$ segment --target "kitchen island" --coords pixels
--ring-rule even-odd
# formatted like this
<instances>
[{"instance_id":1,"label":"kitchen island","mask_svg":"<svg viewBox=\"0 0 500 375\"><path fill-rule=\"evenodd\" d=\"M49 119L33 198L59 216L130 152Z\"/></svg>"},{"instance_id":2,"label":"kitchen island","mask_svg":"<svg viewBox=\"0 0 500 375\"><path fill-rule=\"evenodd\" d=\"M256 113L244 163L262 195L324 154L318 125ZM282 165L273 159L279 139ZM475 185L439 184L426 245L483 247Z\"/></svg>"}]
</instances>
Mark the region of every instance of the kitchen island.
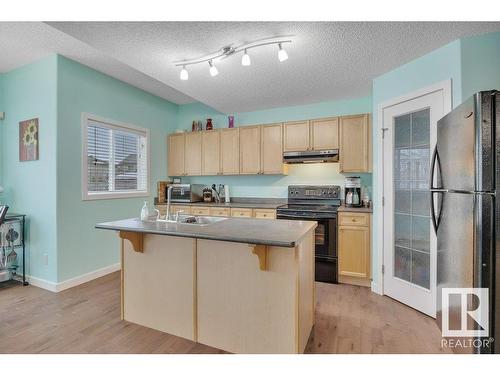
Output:
<instances>
[{"instance_id":1,"label":"kitchen island","mask_svg":"<svg viewBox=\"0 0 500 375\"><path fill-rule=\"evenodd\" d=\"M119 231L121 256L122 319L234 353L303 353L314 323L315 296L314 289L314 231L317 224L311 221L266 220L230 218L201 218L200 224L151 221L131 219L99 224L95 228Z\"/></svg>"}]
</instances>

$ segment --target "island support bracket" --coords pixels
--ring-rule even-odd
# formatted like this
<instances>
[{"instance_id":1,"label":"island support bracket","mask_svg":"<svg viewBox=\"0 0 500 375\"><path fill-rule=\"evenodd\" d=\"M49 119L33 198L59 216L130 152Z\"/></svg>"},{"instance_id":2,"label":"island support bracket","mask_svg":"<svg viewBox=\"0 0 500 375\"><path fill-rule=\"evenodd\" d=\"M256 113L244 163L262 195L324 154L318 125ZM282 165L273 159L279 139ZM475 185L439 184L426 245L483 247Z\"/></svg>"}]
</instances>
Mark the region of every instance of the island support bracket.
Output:
<instances>
[{"instance_id":1,"label":"island support bracket","mask_svg":"<svg viewBox=\"0 0 500 375\"><path fill-rule=\"evenodd\" d=\"M268 246L264 245L259 245L251 244L249 245L252 249L252 253L256 255L257 255L259 262L259 266L260 270L265 271L267 270L267 262L268 250Z\"/></svg>"},{"instance_id":2,"label":"island support bracket","mask_svg":"<svg viewBox=\"0 0 500 375\"><path fill-rule=\"evenodd\" d=\"M122 239L125 239L130 241L134 250L134 251L138 252L143 253L144 249L143 244L143 233L126 231L120 231L118 236Z\"/></svg>"}]
</instances>

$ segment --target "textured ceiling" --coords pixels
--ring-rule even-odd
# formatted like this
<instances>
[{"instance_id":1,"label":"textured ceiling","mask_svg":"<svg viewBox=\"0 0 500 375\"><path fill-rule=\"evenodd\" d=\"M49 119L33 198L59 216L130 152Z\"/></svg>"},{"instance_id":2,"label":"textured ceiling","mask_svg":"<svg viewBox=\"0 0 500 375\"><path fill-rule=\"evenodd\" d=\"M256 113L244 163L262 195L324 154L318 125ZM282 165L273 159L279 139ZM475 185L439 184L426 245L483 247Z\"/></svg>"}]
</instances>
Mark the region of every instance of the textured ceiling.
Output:
<instances>
[{"instance_id":1,"label":"textured ceiling","mask_svg":"<svg viewBox=\"0 0 500 375\"><path fill-rule=\"evenodd\" d=\"M194 102L192 98L173 88L116 59L42 22L0 22L0 74L45 57L54 53L58 53L111 76L158 96L179 104Z\"/></svg>"},{"instance_id":2,"label":"textured ceiling","mask_svg":"<svg viewBox=\"0 0 500 375\"><path fill-rule=\"evenodd\" d=\"M20 31L13 26L9 36L4 34L10 27L0 23L0 47L8 47L7 51L15 51L5 59L0 59L0 71L8 70L21 61L29 62L31 55L43 55L52 50L96 69L179 104L197 100L223 112L230 113L358 97L370 94L373 78L460 37L500 30L500 23L465 22L461 23L415 22L408 23L396 22L196 22L50 22L45 25L34 23ZM225 45L241 43L278 35L294 35L294 43L285 45L290 59L279 64L276 46L268 46L249 51L252 61L251 67L242 67L240 55L217 62L219 76L209 76L208 64L189 67L189 81L179 80L179 68L172 65L175 61L195 58L218 50Z\"/></svg>"}]
</instances>

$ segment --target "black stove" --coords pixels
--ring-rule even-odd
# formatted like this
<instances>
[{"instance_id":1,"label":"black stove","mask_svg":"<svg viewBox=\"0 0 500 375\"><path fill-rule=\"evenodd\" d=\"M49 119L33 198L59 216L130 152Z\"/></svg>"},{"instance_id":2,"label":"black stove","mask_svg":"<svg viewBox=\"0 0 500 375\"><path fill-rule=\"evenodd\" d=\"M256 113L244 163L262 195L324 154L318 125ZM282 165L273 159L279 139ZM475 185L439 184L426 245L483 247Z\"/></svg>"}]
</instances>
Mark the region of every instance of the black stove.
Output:
<instances>
[{"instance_id":1,"label":"black stove","mask_svg":"<svg viewBox=\"0 0 500 375\"><path fill-rule=\"evenodd\" d=\"M318 225L315 234L315 247L316 273L315 277L316 281L320 281L332 283L337 283L337 210L341 203L340 198L340 187L333 185L292 185L288 187L288 203L277 208L277 219L300 220L310 220L317 221Z\"/></svg>"}]
</instances>

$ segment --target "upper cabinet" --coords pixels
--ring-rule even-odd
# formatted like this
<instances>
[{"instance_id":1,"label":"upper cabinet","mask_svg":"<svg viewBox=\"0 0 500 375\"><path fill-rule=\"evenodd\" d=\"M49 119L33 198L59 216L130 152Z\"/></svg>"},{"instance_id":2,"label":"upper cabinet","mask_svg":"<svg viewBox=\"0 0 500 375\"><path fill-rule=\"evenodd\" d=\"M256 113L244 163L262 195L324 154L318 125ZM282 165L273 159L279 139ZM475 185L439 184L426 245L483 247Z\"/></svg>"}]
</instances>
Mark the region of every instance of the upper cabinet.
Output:
<instances>
[{"instance_id":1,"label":"upper cabinet","mask_svg":"<svg viewBox=\"0 0 500 375\"><path fill-rule=\"evenodd\" d=\"M318 119L307 121L298 121L285 123L284 128L284 151L306 151L339 149L339 129L339 118L326 118L324 119Z\"/></svg>"},{"instance_id":2,"label":"upper cabinet","mask_svg":"<svg viewBox=\"0 0 500 375\"><path fill-rule=\"evenodd\" d=\"M306 151L310 149L310 134L309 121L296 121L294 122L289 122L285 123L284 128L284 152L293 151Z\"/></svg>"},{"instance_id":3,"label":"upper cabinet","mask_svg":"<svg viewBox=\"0 0 500 375\"><path fill-rule=\"evenodd\" d=\"M262 174L261 157L261 126L246 126L240 128L240 174Z\"/></svg>"},{"instance_id":4,"label":"upper cabinet","mask_svg":"<svg viewBox=\"0 0 500 375\"><path fill-rule=\"evenodd\" d=\"M261 157L262 165L261 172L264 174L286 174L286 167L283 161L283 125L280 123L277 124L263 125L261 135L262 139L261 146Z\"/></svg>"},{"instance_id":5,"label":"upper cabinet","mask_svg":"<svg viewBox=\"0 0 500 375\"><path fill-rule=\"evenodd\" d=\"M221 173L224 175L236 175L240 173L240 155L239 148L240 150L239 137L239 128L229 128L225 129L220 129L220 143Z\"/></svg>"},{"instance_id":6,"label":"upper cabinet","mask_svg":"<svg viewBox=\"0 0 500 375\"><path fill-rule=\"evenodd\" d=\"M222 174L221 169L221 153L220 130L212 130L210 131L202 132L202 175L218 175Z\"/></svg>"},{"instance_id":7,"label":"upper cabinet","mask_svg":"<svg viewBox=\"0 0 500 375\"><path fill-rule=\"evenodd\" d=\"M202 132L192 132L190 133L186 133L185 138L185 148L184 169L185 175L192 176L202 175Z\"/></svg>"},{"instance_id":8,"label":"upper cabinet","mask_svg":"<svg viewBox=\"0 0 500 375\"><path fill-rule=\"evenodd\" d=\"M361 114L363 115L345 116L341 117L339 126L340 128L340 145L339 154L340 172L372 172L372 164L371 155L372 151L371 130L371 123L369 114Z\"/></svg>"},{"instance_id":9,"label":"upper cabinet","mask_svg":"<svg viewBox=\"0 0 500 375\"><path fill-rule=\"evenodd\" d=\"M185 172L184 171L184 162L185 140L185 133L175 133L168 136L168 175L173 176L183 176Z\"/></svg>"},{"instance_id":10,"label":"upper cabinet","mask_svg":"<svg viewBox=\"0 0 500 375\"><path fill-rule=\"evenodd\" d=\"M339 149L339 127L338 129L339 119L337 118L328 118L324 119L316 119L310 121L311 139L311 150L324 150Z\"/></svg>"},{"instance_id":11,"label":"upper cabinet","mask_svg":"<svg viewBox=\"0 0 500 375\"><path fill-rule=\"evenodd\" d=\"M287 174L287 164L283 164L283 152L298 151L318 151L339 149L339 172L371 173L371 155L372 149L370 116L366 114L355 115L262 125L256 125L197 132L175 133L168 136L168 176L230 175Z\"/></svg>"}]
</instances>

